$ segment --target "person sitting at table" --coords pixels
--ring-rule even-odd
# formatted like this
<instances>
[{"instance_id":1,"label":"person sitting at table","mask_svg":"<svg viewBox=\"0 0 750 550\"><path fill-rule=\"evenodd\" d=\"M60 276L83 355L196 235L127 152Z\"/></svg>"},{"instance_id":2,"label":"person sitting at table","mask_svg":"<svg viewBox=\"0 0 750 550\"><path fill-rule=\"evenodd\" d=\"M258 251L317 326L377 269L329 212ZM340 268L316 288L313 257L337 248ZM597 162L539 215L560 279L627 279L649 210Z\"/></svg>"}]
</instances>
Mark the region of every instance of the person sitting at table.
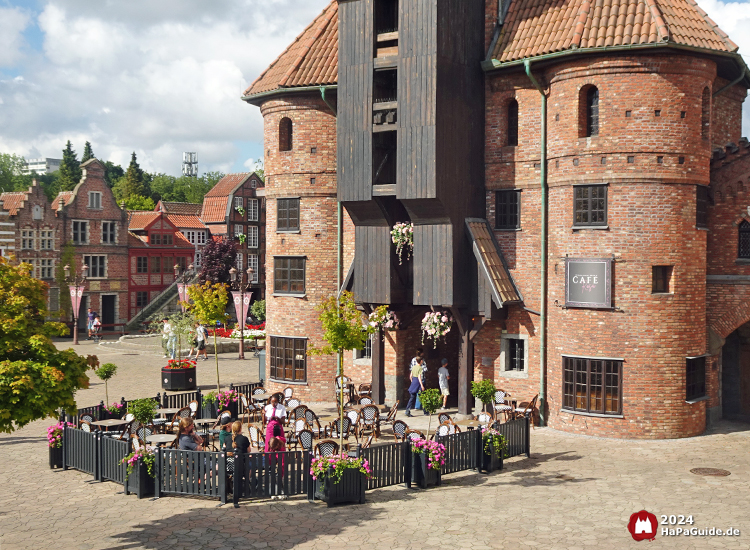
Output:
<instances>
[{"instance_id":1,"label":"person sitting at table","mask_svg":"<svg viewBox=\"0 0 750 550\"><path fill-rule=\"evenodd\" d=\"M226 444L229 440L231 436L232 424L232 419L228 416L223 416L220 420L219 445L219 449L224 449Z\"/></svg>"},{"instance_id":2,"label":"person sitting at table","mask_svg":"<svg viewBox=\"0 0 750 550\"><path fill-rule=\"evenodd\" d=\"M264 409L265 417L267 422L265 442L266 441L264 452L269 452L269 441L275 437L284 437L283 423L286 416L286 410L284 406L280 404L276 395L272 395L270 402Z\"/></svg>"},{"instance_id":3,"label":"person sitting at table","mask_svg":"<svg viewBox=\"0 0 750 550\"><path fill-rule=\"evenodd\" d=\"M177 437L178 447L181 450L204 451L203 439L195 433L193 419L189 417L185 417L180 420Z\"/></svg>"}]
</instances>

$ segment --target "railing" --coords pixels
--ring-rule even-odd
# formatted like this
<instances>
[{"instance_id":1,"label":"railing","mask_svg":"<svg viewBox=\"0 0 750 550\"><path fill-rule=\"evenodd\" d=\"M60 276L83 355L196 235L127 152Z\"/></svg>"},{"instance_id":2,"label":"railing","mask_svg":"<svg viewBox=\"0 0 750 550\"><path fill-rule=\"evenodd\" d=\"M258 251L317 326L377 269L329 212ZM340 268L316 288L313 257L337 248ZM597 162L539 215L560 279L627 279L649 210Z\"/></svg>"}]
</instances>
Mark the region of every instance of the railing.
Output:
<instances>
[{"instance_id":1,"label":"railing","mask_svg":"<svg viewBox=\"0 0 750 550\"><path fill-rule=\"evenodd\" d=\"M199 406L198 407L199 414L202 404L202 396L200 390L196 390L196 391L172 394L167 396L166 392L162 395L161 404L163 408L183 408L188 406L193 401L197 401Z\"/></svg>"},{"instance_id":2,"label":"railing","mask_svg":"<svg viewBox=\"0 0 750 550\"><path fill-rule=\"evenodd\" d=\"M229 458L229 467L233 474L233 506L238 507L239 500L243 498L268 498L272 496L307 494L310 499L312 482L310 474L310 453L301 451L273 453L241 453Z\"/></svg>"},{"instance_id":3,"label":"railing","mask_svg":"<svg viewBox=\"0 0 750 550\"><path fill-rule=\"evenodd\" d=\"M74 428L66 427L64 428L63 457L63 471L72 468L87 473L98 479L99 454L100 446L98 440L100 436L95 432L90 433Z\"/></svg>"},{"instance_id":4,"label":"railing","mask_svg":"<svg viewBox=\"0 0 750 550\"><path fill-rule=\"evenodd\" d=\"M252 394L253 390L259 387L263 387L263 382L255 382L257 383L237 384L230 384L230 389L238 392L245 395L250 399Z\"/></svg>"},{"instance_id":5,"label":"railing","mask_svg":"<svg viewBox=\"0 0 750 550\"><path fill-rule=\"evenodd\" d=\"M524 454L530 458L530 421L528 417L513 420L503 423L496 423L495 428L505 437L507 445L506 458L517 456Z\"/></svg>"},{"instance_id":6,"label":"railing","mask_svg":"<svg viewBox=\"0 0 750 550\"><path fill-rule=\"evenodd\" d=\"M475 469L479 466L479 462L482 458L479 452L481 449L481 431L476 429L464 432L438 437L436 440L446 446L445 459L445 463L441 469L443 475L465 470Z\"/></svg>"},{"instance_id":7,"label":"railing","mask_svg":"<svg viewBox=\"0 0 750 550\"><path fill-rule=\"evenodd\" d=\"M367 489L369 490L403 483L406 481L405 476L411 476L410 471L407 475L405 464L406 462L405 453L411 453L411 446L407 443L397 443L393 444L371 447L361 450L361 456L368 461L372 474L368 481Z\"/></svg>"},{"instance_id":8,"label":"railing","mask_svg":"<svg viewBox=\"0 0 750 550\"><path fill-rule=\"evenodd\" d=\"M130 453L129 442L124 440L119 440L109 437L101 437L100 442L99 481L111 481L125 486L126 482L127 469L127 465L122 463L122 460Z\"/></svg>"},{"instance_id":9,"label":"railing","mask_svg":"<svg viewBox=\"0 0 750 550\"><path fill-rule=\"evenodd\" d=\"M155 494L157 498L169 494L193 495L219 498L222 504L227 503L227 453L219 452L191 451L167 449L157 449L155 458L156 472Z\"/></svg>"}]
</instances>

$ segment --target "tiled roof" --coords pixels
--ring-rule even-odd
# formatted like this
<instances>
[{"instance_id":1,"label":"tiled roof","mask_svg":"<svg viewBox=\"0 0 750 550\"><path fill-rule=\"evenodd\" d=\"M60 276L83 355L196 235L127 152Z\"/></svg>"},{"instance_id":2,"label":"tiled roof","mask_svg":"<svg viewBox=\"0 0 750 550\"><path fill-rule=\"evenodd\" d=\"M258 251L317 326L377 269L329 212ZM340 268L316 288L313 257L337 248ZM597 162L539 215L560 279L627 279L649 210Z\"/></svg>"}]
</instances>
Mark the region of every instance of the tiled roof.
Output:
<instances>
[{"instance_id":1,"label":"tiled roof","mask_svg":"<svg viewBox=\"0 0 750 550\"><path fill-rule=\"evenodd\" d=\"M198 215L165 214L166 219L170 221L176 227L180 229L205 229L205 226Z\"/></svg>"},{"instance_id":2,"label":"tiled roof","mask_svg":"<svg viewBox=\"0 0 750 550\"><path fill-rule=\"evenodd\" d=\"M13 216L17 215L19 208L23 208L23 204L27 197L27 192L6 192L1 194L0 195L0 201L2 201L4 210L8 211L9 215Z\"/></svg>"},{"instance_id":3,"label":"tiled roof","mask_svg":"<svg viewBox=\"0 0 750 550\"><path fill-rule=\"evenodd\" d=\"M307 86L336 84L337 80L338 44L338 7L337 0L333 0L323 11L267 69L255 81L244 93L245 97L278 89Z\"/></svg>"},{"instance_id":4,"label":"tiled roof","mask_svg":"<svg viewBox=\"0 0 750 550\"><path fill-rule=\"evenodd\" d=\"M226 210L228 197L204 197L203 208L200 218L205 223L211 223L224 222L226 218Z\"/></svg>"},{"instance_id":5,"label":"tiled roof","mask_svg":"<svg viewBox=\"0 0 750 550\"><path fill-rule=\"evenodd\" d=\"M128 248L148 248L148 244L139 236L131 232L128 232Z\"/></svg>"},{"instance_id":6,"label":"tiled roof","mask_svg":"<svg viewBox=\"0 0 750 550\"><path fill-rule=\"evenodd\" d=\"M199 216L202 208L202 203L196 203L174 202L159 201L156 207L155 211L169 214L190 215Z\"/></svg>"},{"instance_id":7,"label":"tiled roof","mask_svg":"<svg viewBox=\"0 0 750 550\"><path fill-rule=\"evenodd\" d=\"M214 187L206 193L205 197L228 197L236 188L250 177L251 173L238 173L236 174L229 174L223 177L220 181L216 183Z\"/></svg>"},{"instance_id":8,"label":"tiled roof","mask_svg":"<svg viewBox=\"0 0 750 550\"><path fill-rule=\"evenodd\" d=\"M490 57L501 62L508 62L555 52L583 48L671 43L726 52L736 51L738 46L731 41L693 0L571 0L563 3L558 0L512 0L496 43Z\"/></svg>"},{"instance_id":9,"label":"tiled roof","mask_svg":"<svg viewBox=\"0 0 750 550\"><path fill-rule=\"evenodd\" d=\"M69 203L74 195L74 191L62 191L56 196L51 205L53 210L58 210Z\"/></svg>"},{"instance_id":10,"label":"tiled roof","mask_svg":"<svg viewBox=\"0 0 750 550\"><path fill-rule=\"evenodd\" d=\"M208 226L212 236L216 236L227 235L227 225L223 224L218 224L220 225L212 225Z\"/></svg>"},{"instance_id":11,"label":"tiled roof","mask_svg":"<svg viewBox=\"0 0 750 550\"><path fill-rule=\"evenodd\" d=\"M502 308L504 303L521 302L522 299L508 270L501 250L487 221L483 219L469 218L466 223L473 245L473 252L479 264L479 271L484 275L492 294L496 307Z\"/></svg>"},{"instance_id":12,"label":"tiled roof","mask_svg":"<svg viewBox=\"0 0 750 550\"><path fill-rule=\"evenodd\" d=\"M143 211L128 211L128 229L129 231L146 229L150 224L161 217L161 213L157 212Z\"/></svg>"}]
</instances>

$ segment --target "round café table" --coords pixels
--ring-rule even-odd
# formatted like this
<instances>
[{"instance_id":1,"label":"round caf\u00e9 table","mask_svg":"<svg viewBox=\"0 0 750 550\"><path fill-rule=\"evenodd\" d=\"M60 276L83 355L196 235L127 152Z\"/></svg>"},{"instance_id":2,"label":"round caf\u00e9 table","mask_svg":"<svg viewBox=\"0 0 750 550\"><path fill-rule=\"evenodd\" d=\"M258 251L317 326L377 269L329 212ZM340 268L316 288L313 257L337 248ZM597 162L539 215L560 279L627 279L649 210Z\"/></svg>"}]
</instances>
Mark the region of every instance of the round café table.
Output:
<instances>
[{"instance_id":1,"label":"round caf\u00e9 table","mask_svg":"<svg viewBox=\"0 0 750 550\"><path fill-rule=\"evenodd\" d=\"M93 426L98 426L106 429L103 431L109 431L109 427L124 426L130 422L120 419L109 419L105 420L96 421L89 423Z\"/></svg>"},{"instance_id":2,"label":"round caf\u00e9 table","mask_svg":"<svg viewBox=\"0 0 750 550\"><path fill-rule=\"evenodd\" d=\"M478 428L483 424L476 420L471 419L468 419L464 420L456 421L455 424L459 426L466 427L470 429L474 429Z\"/></svg>"},{"instance_id":3,"label":"round caf\u00e9 table","mask_svg":"<svg viewBox=\"0 0 750 550\"><path fill-rule=\"evenodd\" d=\"M157 414L164 415L172 415L176 413L182 409L180 408L161 408L156 410Z\"/></svg>"},{"instance_id":4,"label":"round caf\u00e9 table","mask_svg":"<svg viewBox=\"0 0 750 550\"><path fill-rule=\"evenodd\" d=\"M153 434L146 437L146 441L157 445L162 446L168 443L171 443L176 440L176 435L170 434Z\"/></svg>"}]
</instances>

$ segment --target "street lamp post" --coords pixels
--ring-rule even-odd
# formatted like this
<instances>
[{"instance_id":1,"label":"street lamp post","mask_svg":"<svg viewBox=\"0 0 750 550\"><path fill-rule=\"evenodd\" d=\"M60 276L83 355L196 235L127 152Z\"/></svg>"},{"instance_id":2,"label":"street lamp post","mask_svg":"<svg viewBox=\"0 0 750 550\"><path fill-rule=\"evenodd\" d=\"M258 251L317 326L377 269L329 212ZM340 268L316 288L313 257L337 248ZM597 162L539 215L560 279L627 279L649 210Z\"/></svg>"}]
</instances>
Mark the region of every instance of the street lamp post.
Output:
<instances>
[{"instance_id":1,"label":"street lamp post","mask_svg":"<svg viewBox=\"0 0 750 550\"><path fill-rule=\"evenodd\" d=\"M175 263L174 268L175 280L177 284L180 306L183 313L185 313L186 309L185 303L188 299L187 292L187 286L194 273L194 267L191 263L184 272L180 273L181 267Z\"/></svg>"},{"instance_id":2,"label":"street lamp post","mask_svg":"<svg viewBox=\"0 0 750 550\"><path fill-rule=\"evenodd\" d=\"M248 313L252 291L249 290L253 277L253 268L248 268L246 272L240 272L238 280L238 272L233 266L229 271L233 290L232 294L239 325L240 325L240 336L239 359L244 360L244 332L245 322ZM245 273L248 279L245 282Z\"/></svg>"},{"instance_id":3,"label":"street lamp post","mask_svg":"<svg viewBox=\"0 0 750 550\"><path fill-rule=\"evenodd\" d=\"M71 302L73 310L73 345L78 345L78 332L77 328L78 316L84 290L89 267L84 264L82 277L75 273L71 278L69 265L64 266L64 271L65 281L69 286Z\"/></svg>"}]
</instances>

